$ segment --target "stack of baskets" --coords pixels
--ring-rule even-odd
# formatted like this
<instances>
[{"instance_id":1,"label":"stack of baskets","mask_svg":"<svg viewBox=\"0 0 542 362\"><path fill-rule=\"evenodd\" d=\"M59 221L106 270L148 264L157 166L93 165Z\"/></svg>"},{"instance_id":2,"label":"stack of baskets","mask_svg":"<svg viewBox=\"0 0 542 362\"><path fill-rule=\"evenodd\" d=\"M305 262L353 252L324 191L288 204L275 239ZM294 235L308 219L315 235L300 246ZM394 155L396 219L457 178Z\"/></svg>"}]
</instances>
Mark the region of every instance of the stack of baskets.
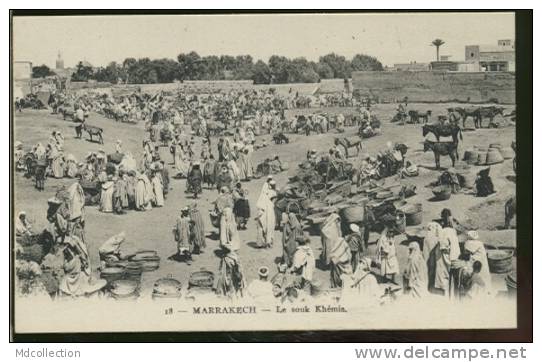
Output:
<instances>
[{"instance_id":1,"label":"stack of baskets","mask_svg":"<svg viewBox=\"0 0 542 362\"><path fill-rule=\"evenodd\" d=\"M141 264L141 271L146 272L153 271L158 269L160 265L160 258L155 250L142 250L137 252L129 258L129 261L139 263Z\"/></svg>"},{"instance_id":2,"label":"stack of baskets","mask_svg":"<svg viewBox=\"0 0 542 362\"><path fill-rule=\"evenodd\" d=\"M119 266L110 266L112 267L107 267L103 268L100 272L100 277L101 279L105 279L107 281L108 285L112 285L113 282L123 279L125 276L125 267Z\"/></svg>"},{"instance_id":3,"label":"stack of baskets","mask_svg":"<svg viewBox=\"0 0 542 362\"><path fill-rule=\"evenodd\" d=\"M474 146L472 150L466 150L464 154L464 160L467 164L472 165L491 165L503 162L505 159L509 159L513 158L515 154L511 148L507 148L503 147L500 144L494 143L490 144L489 148L481 148Z\"/></svg>"}]
</instances>

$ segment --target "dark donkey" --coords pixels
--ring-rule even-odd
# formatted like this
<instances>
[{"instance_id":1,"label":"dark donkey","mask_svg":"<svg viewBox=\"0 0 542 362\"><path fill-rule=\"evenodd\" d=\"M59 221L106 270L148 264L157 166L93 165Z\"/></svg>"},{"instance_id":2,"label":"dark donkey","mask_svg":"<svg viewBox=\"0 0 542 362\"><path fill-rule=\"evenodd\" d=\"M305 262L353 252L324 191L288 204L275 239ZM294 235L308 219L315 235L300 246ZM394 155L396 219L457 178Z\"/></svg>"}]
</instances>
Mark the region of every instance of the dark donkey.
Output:
<instances>
[{"instance_id":1,"label":"dark donkey","mask_svg":"<svg viewBox=\"0 0 542 362\"><path fill-rule=\"evenodd\" d=\"M427 152L428 150L432 150L434 154L435 160L436 169L440 169L440 155L444 156L447 155L451 158L452 162L452 167L455 167L455 164L457 152L457 142L436 142L425 140L424 145L424 152Z\"/></svg>"},{"instance_id":2,"label":"dark donkey","mask_svg":"<svg viewBox=\"0 0 542 362\"><path fill-rule=\"evenodd\" d=\"M459 159L459 156L457 152L457 147L459 140L463 140L461 128L455 124L427 124L422 127L422 134L425 138L430 132L434 134L438 142L440 142L440 137L450 137L451 135L453 141L456 145L456 158Z\"/></svg>"}]
</instances>

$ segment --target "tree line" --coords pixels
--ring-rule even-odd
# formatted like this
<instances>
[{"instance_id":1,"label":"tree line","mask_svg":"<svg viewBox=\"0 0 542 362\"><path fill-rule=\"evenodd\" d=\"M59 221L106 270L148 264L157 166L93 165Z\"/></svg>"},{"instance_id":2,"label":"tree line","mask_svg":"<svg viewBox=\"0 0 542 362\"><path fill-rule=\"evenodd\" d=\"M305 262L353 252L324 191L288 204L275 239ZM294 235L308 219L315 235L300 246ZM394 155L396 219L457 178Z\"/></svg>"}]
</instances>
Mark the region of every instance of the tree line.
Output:
<instances>
[{"instance_id":1,"label":"tree line","mask_svg":"<svg viewBox=\"0 0 542 362\"><path fill-rule=\"evenodd\" d=\"M71 77L71 81L82 81L95 80L101 82L139 84L168 83L185 80L252 80L255 84L306 83L317 83L320 79L343 78L350 78L353 71L383 71L383 65L377 58L363 54L356 54L351 60L334 52L320 57L318 62L310 61L303 57L291 59L283 56L274 55L270 57L267 63L261 60L256 61L249 55L228 56L201 56L194 51L179 54L176 60L165 58L160 59L140 58L126 58L122 63L112 62L105 67L92 68L79 61ZM32 68L35 77L50 75L44 65Z\"/></svg>"}]
</instances>

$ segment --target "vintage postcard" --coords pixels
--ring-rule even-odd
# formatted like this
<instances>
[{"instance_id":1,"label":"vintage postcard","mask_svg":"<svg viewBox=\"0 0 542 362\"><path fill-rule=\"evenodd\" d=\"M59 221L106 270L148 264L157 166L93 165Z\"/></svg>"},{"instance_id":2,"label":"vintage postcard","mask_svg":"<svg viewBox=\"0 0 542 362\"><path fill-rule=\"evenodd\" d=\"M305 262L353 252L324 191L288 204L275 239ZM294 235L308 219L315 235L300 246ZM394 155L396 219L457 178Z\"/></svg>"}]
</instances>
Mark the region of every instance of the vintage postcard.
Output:
<instances>
[{"instance_id":1,"label":"vintage postcard","mask_svg":"<svg viewBox=\"0 0 542 362\"><path fill-rule=\"evenodd\" d=\"M13 225L12 246L14 321L15 333L194 331L470 329L516 329L518 281L516 263L516 37L514 12L391 13L138 15L12 15L12 131Z\"/></svg>"}]
</instances>

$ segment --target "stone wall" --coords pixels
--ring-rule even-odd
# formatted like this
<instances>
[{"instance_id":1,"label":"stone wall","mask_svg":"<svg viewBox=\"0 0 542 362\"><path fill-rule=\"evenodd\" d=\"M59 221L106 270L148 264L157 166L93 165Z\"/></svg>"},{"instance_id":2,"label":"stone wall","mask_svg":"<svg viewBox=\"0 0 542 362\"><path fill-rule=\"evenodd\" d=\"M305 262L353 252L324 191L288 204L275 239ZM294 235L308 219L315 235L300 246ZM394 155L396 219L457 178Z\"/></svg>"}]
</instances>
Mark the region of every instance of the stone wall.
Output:
<instances>
[{"instance_id":1,"label":"stone wall","mask_svg":"<svg viewBox=\"0 0 542 362\"><path fill-rule=\"evenodd\" d=\"M410 72L406 71L398 72L354 72L352 76L353 89L364 94L370 94L379 98L380 102L395 102L407 96L410 102L459 102L482 103L496 100L500 103L507 104L515 104L515 73L511 72Z\"/></svg>"}]
</instances>

